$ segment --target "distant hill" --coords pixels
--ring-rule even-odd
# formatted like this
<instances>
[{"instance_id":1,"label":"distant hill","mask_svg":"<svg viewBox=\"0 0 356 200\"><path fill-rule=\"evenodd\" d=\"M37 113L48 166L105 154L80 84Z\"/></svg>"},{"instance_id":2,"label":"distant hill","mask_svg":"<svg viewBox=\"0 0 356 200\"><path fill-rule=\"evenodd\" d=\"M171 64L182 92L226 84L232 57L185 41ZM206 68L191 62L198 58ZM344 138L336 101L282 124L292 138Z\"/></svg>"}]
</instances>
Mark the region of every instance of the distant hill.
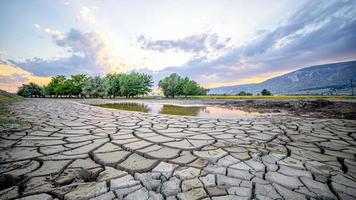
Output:
<instances>
[{"instance_id":1,"label":"distant hill","mask_svg":"<svg viewBox=\"0 0 356 200\"><path fill-rule=\"evenodd\" d=\"M356 93L356 61L352 61L319 65L308 67L270 79L258 84L249 84L219 87L210 89L209 94L228 94L233 95L243 91L255 94L259 93L263 89L265 88L275 94L351 94L350 79L354 80L354 90Z\"/></svg>"}]
</instances>

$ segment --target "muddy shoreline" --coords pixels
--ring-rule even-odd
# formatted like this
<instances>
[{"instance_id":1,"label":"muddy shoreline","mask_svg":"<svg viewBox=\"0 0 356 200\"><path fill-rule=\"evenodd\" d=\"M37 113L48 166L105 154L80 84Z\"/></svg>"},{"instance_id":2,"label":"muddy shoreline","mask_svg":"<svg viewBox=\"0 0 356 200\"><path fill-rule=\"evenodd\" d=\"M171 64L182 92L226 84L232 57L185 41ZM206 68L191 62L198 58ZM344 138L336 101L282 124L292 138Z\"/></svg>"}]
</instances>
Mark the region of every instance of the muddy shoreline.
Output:
<instances>
[{"instance_id":1,"label":"muddy shoreline","mask_svg":"<svg viewBox=\"0 0 356 200\"><path fill-rule=\"evenodd\" d=\"M356 101L340 101L318 100L242 100L240 101L226 101L223 105L233 108L238 108L240 109L253 111L256 110L274 113L287 112L293 115L298 116L305 116L317 118L330 118L345 119L349 119L356 120Z\"/></svg>"}]
</instances>

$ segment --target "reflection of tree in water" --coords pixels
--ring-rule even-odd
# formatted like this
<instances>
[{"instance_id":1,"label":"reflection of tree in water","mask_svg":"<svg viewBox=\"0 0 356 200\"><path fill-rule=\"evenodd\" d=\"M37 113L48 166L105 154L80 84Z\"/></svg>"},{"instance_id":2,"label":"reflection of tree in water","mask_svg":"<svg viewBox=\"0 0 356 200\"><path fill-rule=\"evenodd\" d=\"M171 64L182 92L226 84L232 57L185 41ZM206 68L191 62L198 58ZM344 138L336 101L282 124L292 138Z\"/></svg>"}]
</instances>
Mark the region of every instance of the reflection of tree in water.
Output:
<instances>
[{"instance_id":1,"label":"reflection of tree in water","mask_svg":"<svg viewBox=\"0 0 356 200\"><path fill-rule=\"evenodd\" d=\"M194 116L198 116L199 112L200 111L206 108L204 107L186 107L182 106L168 105L163 105L160 111L160 114L180 115Z\"/></svg>"},{"instance_id":2,"label":"reflection of tree in water","mask_svg":"<svg viewBox=\"0 0 356 200\"><path fill-rule=\"evenodd\" d=\"M142 104L130 102L126 102L124 103L119 103L109 104L105 104L99 105L99 106L107 108L112 108L122 110L131 111L135 111L148 113L150 110L150 109L147 104Z\"/></svg>"},{"instance_id":3,"label":"reflection of tree in water","mask_svg":"<svg viewBox=\"0 0 356 200\"><path fill-rule=\"evenodd\" d=\"M205 112L206 113L210 114L210 112L208 108L206 107L201 107L201 111Z\"/></svg>"}]
</instances>

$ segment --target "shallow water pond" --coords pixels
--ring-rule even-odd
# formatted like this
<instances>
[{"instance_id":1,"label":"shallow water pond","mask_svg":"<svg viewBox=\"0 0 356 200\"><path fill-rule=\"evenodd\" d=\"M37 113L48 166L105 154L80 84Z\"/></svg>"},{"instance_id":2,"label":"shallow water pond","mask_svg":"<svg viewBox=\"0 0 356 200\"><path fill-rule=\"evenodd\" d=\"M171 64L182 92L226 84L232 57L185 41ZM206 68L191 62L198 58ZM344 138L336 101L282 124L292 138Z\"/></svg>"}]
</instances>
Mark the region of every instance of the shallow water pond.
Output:
<instances>
[{"instance_id":1,"label":"shallow water pond","mask_svg":"<svg viewBox=\"0 0 356 200\"><path fill-rule=\"evenodd\" d=\"M102 107L107 108L111 108L120 110L142 112L146 113L161 114L175 115L188 116L193 116L211 118L230 118L253 117L261 115L263 114L259 112L249 112L237 109L233 109L224 107L213 106L207 105L179 105L171 104L153 103L123 102L121 103L116 103L96 105Z\"/></svg>"}]
</instances>

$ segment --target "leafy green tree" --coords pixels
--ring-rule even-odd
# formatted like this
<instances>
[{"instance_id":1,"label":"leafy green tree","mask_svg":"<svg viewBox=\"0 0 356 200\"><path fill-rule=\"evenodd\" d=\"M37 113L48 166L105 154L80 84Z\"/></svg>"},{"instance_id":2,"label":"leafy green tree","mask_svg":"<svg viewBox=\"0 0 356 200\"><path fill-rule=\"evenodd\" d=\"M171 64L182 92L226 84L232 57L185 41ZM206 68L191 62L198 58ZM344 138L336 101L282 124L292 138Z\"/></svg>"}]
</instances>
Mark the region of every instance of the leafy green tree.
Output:
<instances>
[{"instance_id":1,"label":"leafy green tree","mask_svg":"<svg viewBox=\"0 0 356 200\"><path fill-rule=\"evenodd\" d=\"M65 83L66 79L65 76L61 75L57 75L59 76L52 77L50 82L45 88L46 94L51 96L54 95L57 97L60 96L64 95L66 93L65 88L66 87Z\"/></svg>"},{"instance_id":2,"label":"leafy green tree","mask_svg":"<svg viewBox=\"0 0 356 200\"><path fill-rule=\"evenodd\" d=\"M17 94L21 96L28 97L41 97L42 95L42 88L38 85L32 82L28 83L30 84L24 84L18 89Z\"/></svg>"},{"instance_id":3,"label":"leafy green tree","mask_svg":"<svg viewBox=\"0 0 356 200\"><path fill-rule=\"evenodd\" d=\"M254 94L250 93L244 91L242 91L238 93L237 96L251 96Z\"/></svg>"},{"instance_id":4,"label":"leafy green tree","mask_svg":"<svg viewBox=\"0 0 356 200\"><path fill-rule=\"evenodd\" d=\"M153 85L153 83L152 76L143 73L139 74L135 73L137 74L134 75L138 77L140 86L138 91L137 94L138 95L146 95L150 92L152 91L151 88Z\"/></svg>"},{"instance_id":5,"label":"leafy green tree","mask_svg":"<svg viewBox=\"0 0 356 200\"><path fill-rule=\"evenodd\" d=\"M183 78L178 75L174 73L167 77L166 77L159 82L159 86L163 91L164 95L167 97L171 97L173 98L178 95L183 95L186 97L190 95L206 95L207 91L206 89L202 87L195 81L191 80L187 77Z\"/></svg>"},{"instance_id":6,"label":"leafy green tree","mask_svg":"<svg viewBox=\"0 0 356 200\"><path fill-rule=\"evenodd\" d=\"M83 90L84 94L95 98L99 97L103 98L105 95L105 79L98 76L94 77L90 77L87 81L83 88Z\"/></svg>"},{"instance_id":7,"label":"leafy green tree","mask_svg":"<svg viewBox=\"0 0 356 200\"><path fill-rule=\"evenodd\" d=\"M190 95L199 95L201 92L201 88L198 84L198 83L192 80L189 80L186 76L182 82L182 95L184 95L186 97Z\"/></svg>"},{"instance_id":8,"label":"leafy green tree","mask_svg":"<svg viewBox=\"0 0 356 200\"><path fill-rule=\"evenodd\" d=\"M261 95L264 96L270 96L273 94L271 92L266 89L264 89L261 91Z\"/></svg>"},{"instance_id":9,"label":"leafy green tree","mask_svg":"<svg viewBox=\"0 0 356 200\"><path fill-rule=\"evenodd\" d=\"M164 96L173 98L177 95L180 95L182 90L182 79L178 74L174 73L173 72L170 76L163 78L165 79L160 80L158 85L163 91Z\"/></svg>"},{"instance_id":10,"label":"leafy green tree","mask_svg":"<svg viewBox=\"0 0 356 200\"><path fill-rule=\"evenodd\" d=\"M116 96L120 96L121 78L121 77L125 75L123 74L110 73L106 75L105 80L105 95L109 97L113 96L115 98Z\"/></svg>"},{"instance_id":11,"label":"leafy green tree","mask_svg":"<svg viewBox=\"0 0 356 200\"><path fill-rule=\"evenodd\" d=\"M41 91L34 93L32 87L33 87L32 83L19 88L19 94L26 96L30 96L37 95L53 97L52 96L70 97L74 96L81 97L87 95L91 97L108 97L125 96L128 98L140 95L146 95L150 92L153 83L152 78L150 75L133 72L129 74L122 74L111 73L107 74L104 78L98 77L89 77L83 74L72 75L69 79L62 75L52 77L50 83L46 86L35 91Z\"/></svg>"},{"instance_id":12,"label":"leafy green tree","mask_svg":"<svg viewBox=\"0 0 356 200\"><path fill-rule=\"evenodd\" d=\"M133 97L139 95L144 95L148 94L151 90L150 88L151 88L153 83L152 78L150 75L133 72L133 73L122 75L120 81L120 92L121 96L125 96L127 98Z\"/></svg>"},{"instance_id":13,"label":"leafy green tree","mask_svg":"<svg viewBox=\"0 0 356 200\"><path fill-rule=\"evenodd\" d=\"M89 78L85 75L83 74L79 74L77 75L72 75L71 78L66 80L65 83L65 88L64 86L66 93L70 96L72 96L73 95L78 97L83 95L83 88L86 83L88 79Z\"/></svg>"}]
</instances>

